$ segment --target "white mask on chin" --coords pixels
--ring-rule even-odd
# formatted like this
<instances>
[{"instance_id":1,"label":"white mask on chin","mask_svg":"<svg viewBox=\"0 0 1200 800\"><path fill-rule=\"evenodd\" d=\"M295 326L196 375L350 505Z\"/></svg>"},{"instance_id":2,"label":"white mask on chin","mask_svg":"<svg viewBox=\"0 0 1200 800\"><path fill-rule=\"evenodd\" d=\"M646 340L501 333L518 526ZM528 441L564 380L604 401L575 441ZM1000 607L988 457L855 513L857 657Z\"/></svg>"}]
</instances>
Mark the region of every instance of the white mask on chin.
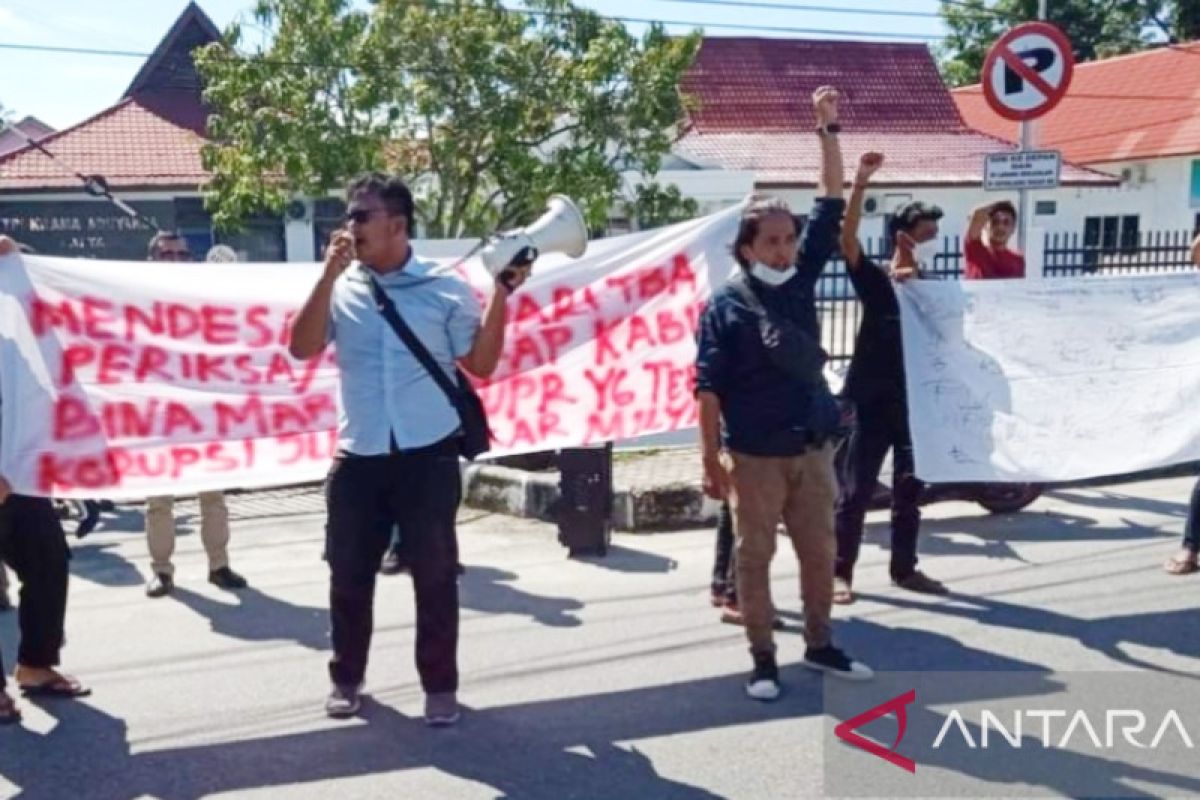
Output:
<instances>
[{"instance_id":1,"label":"white mask on chin","mask_svg":"<svg viewBox=\"0 0 1200 800\"><path fill-rule=\"evenodd\" d=\"M750 269L750 274L755 278L767 285L771 287L777 287L785 283L793 277L797 272L796 267L792 265L781 271L761 262L755 262Z\"/></svg>"}]
</instances>

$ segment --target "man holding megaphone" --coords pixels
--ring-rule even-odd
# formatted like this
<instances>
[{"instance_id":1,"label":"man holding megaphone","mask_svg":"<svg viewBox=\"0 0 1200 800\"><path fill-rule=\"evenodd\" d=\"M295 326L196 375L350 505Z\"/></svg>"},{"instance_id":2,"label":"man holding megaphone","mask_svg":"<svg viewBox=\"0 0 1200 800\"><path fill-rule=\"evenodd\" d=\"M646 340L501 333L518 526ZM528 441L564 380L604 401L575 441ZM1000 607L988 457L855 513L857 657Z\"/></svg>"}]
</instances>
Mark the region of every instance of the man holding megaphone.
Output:
<instances>
[{"instance_id":1,"label":"man holding megaphone","mask_svg":"<svg viewBox=\"0 0 1200 800\"><path fill-rule=\"evenodd\" d=\"M346 225L331 238L320 278L295 321L289 350L296 359L316 358L331 341L336 344L341 381L338 453L327 478L326 558L331 569L332 689L325 706L330 717L350 717L358 712L372 633L375 578L395 525L401 532L400 551L413 576L417 613L416 660L426 698L425 715L428 725L450 725L457 721L458 559L455 520L461 494L459 455L472 457L487 449L487 429L478 400L456 365L481 378L493 374L504 344L505 302L526 281L537 254L561 245L559 222L499 236L487 262L497 278L486 311L482 312L469 286L454 273L416 255L411 247L415 206L409 188L397 177L374 173L358 178L348 186Z\"/></svg>"}]
</instances>

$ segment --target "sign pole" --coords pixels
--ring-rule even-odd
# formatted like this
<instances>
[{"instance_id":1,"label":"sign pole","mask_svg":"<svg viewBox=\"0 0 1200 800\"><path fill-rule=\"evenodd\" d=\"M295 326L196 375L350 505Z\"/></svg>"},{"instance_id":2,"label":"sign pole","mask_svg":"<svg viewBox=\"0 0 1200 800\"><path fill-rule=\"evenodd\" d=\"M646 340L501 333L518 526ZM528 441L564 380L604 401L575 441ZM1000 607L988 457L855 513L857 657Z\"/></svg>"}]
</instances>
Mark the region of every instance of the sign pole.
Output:
<instances>
[{"instance_id":1,"label":"sign pole","mask_svg":"<svg viewBox=\"0 0 1200 800\"><path fill-rule=\"evenodd\" d=\"M1029 248L1028 234L1030 229L1029 224L1029 190L1023 188L1019 190L1018 201L1018 242L1022 252L1026 252ZM1036 123L1031 120L1022 120L1020 124L1020 148L1022 152L1035 150L1037 146L1037 136ZM1043 21L1047 18L1047 6L1048 0L1039 0L1038 7L1038 20Z\"/></svg>"},{"instance_id":2,"label":"sign pole","mask_svg":"<svg viewBox=\"0 0 1200 800\"><path fill-rule=\"evenodd\" d=\"M1018 216L1019 226L1018 241L1022 252L1026 252L1028 248L1029 213L1029 196L1030 190L1022 187L1018 192ZM1021 121L1020 126L1020 151L1024 153L1036 149L1036 134L1031 121Z\"/></svg>"}]
</instances>

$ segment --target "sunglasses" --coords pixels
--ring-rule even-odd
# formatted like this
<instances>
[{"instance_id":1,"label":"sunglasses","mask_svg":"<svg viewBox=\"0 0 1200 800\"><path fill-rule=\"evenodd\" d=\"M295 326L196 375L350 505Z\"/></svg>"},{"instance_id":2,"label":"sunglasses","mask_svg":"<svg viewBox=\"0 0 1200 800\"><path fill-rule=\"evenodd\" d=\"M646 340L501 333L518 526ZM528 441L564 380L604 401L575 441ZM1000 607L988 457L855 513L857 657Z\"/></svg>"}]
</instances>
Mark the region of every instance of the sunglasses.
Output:
<instances>
[{"instance_id":1,"label":"sunglasses","mask_svg":"<svg viewBox=\"0 0 1200 800\"><path fill-rule=\"evenodd\" d=\"M191 252L187 250L160 250L158 256L159 260L167 260L190 261L193 257Z\"/></svg>"}]
</instances>

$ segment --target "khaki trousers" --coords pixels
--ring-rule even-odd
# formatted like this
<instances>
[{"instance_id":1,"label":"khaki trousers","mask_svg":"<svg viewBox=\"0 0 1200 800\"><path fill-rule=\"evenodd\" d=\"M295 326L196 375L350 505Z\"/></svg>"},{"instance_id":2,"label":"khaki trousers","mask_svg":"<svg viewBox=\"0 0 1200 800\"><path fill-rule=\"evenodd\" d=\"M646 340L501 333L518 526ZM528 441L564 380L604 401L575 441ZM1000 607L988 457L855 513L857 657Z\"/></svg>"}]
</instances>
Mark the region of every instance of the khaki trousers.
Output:
<instances>
[{"instance_id":1,"label":"khaki trousers","mask_svg":"<svg viewBox=\"0 0 1200 800\"><path fill-rule=\"evenodd\" d=\"M800 564L800 592L804 611L806 644L811 647L823 647L831 641L832 582L836 547L834 520L834 507L837 491L833 464L834 446L830 444L795 457L763 457L734 452L729 454L733 487L731 500L735 524L738 597L752 652L774 652L772 626L775 610L771 599L769 566L775 552L778 524L781 518Z\"/></svg>"},{"instance_id":2,"label":"khaki trousers","mask_svg":"<svg viewBox=\"0 0 1200 800\"><path fill-rule=\"evenodd\" d=\"M160 496L147 498L146 521L148 547L152 561L151 566L154 573L173 575L174 569L171 559L175 548L176 530L173 510L174 496ZM229 565L227 548L230 536L228 520L228 512L223 493L218 491L199 493L201 523L200 536L207 555L210 572Z\"/></svg>"}]
</instances>

